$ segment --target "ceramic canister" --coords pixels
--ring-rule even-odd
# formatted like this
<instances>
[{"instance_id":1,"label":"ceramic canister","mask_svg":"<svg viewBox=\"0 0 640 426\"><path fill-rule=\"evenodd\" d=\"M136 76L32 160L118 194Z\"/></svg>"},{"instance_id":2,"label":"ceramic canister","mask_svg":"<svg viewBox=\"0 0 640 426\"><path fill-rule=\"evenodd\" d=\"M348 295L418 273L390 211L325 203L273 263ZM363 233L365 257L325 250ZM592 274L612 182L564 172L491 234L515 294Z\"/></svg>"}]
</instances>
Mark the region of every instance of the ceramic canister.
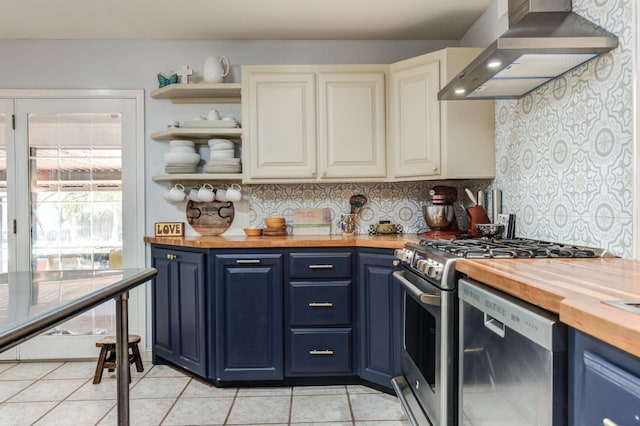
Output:
<instances>
[{"instance_id":1,"label":"ceramic canister","mask_svg":"<svg viewBox=\"0 0 640 426\"><path fill-rule=\"evenodd\" d=\"M340 230L342 234L354 234L356 226L355 224L356 214L341 214Z\"/></svg>"}]
</instances>

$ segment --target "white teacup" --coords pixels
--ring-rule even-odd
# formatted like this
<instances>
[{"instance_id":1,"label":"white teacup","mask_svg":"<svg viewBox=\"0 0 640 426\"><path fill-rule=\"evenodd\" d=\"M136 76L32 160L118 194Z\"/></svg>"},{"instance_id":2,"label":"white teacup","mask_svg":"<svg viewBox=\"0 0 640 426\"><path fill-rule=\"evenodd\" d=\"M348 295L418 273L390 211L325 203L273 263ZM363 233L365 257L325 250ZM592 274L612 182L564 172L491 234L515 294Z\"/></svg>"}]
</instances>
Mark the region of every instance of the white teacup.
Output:
<instances>
[{"instance_id":1,"label":"white teacup","mask_svg":"<svg viewBox=\"0 0 640 426\"><path fill-rule=\"evenodd\" d=\"M183 185L178 183L168 191L168 193L167 197L169 201L174 202L183 202L186 196L185 189Z\"/></svg>"},{"instance_id":2,"label":"white teacup","mask_svg":"<svg viewBox=\"0 0 640 426\"><path fill-rule=\"evenodd\" d=\"M228 201L233 202L237 202L241 200L242 198L241 186L237 184L232 184L226 191L226 197Z\"/></svg>"},{"instance_id":3,"label":"white teacup","mask_svg":"<svg viewBox=\"0 0 640 426\"><path fill-rule=\"evenodd\" d=\"M216 190L215 198L219 201L224 202L228 201L226 193L227 193L227 190L223 188L220 188Z\"/></svg>"},{"instance_id":4,"label":"white teacup","mask_svg":"<svg viewBox=\"0 0 640 426\"><path fill-rule=\"evenodd\" d=\"M208 120L219 120L222 118L217 110L210 110L208 114Z\"/></svg>"},{"instance_id":5,"label":"white teacup","mask_svg":"<svg viewBox=\"0 0 640 426\"><path fill-rule=\"evenodd\" d=\"M199 202L200 200L198 196L198 194L199 188L192 188L189 192L188 196L187 196L189 200L196 202Z\"/></svg>"},{"instance_id":6,"label":"white teacup","mask_svg":"<svg viewBox=\"0 0 640 426\"><path fill-rule=\"evenodd\" d=\"M216 195L211 185L207 183L205 183L198 191L198 198L200 202L210 202L214 200Z\"/></svg>"}]
</instances>

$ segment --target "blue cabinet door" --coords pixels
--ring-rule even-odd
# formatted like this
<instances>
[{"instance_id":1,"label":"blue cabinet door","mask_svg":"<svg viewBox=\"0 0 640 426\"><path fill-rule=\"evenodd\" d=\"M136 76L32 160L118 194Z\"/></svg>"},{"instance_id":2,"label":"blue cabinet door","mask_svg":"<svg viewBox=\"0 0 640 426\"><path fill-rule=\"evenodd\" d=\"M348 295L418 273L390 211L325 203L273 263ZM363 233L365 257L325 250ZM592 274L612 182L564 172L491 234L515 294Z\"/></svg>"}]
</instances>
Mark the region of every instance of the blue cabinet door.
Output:
<instances>
[{"instance_id":1,"label":"blue cabinet door","mask_svg":"<svg viewBox=\"0 0 640 426\"><path fill-rule=\"evenodd\" d=\"M197 374L205 376L207 371L207 330L205 316L206 288L206 253L176 249L169 249L154 247L152 251L153 264L159 272L152 287L153 347L154 357L159 356Z\"/></svg>"},{"instance_id":2,"label":"blue cabinet door","mask_svg":"<svg viewBox=\"0 0 640 426\"><path fill-rule=\"evenodd\" d=\"M400 374L401 328L401 291L400 286L394 283L392 277L394 257L391 250L380 250L366 252L361 249L358 253L358 294L360 357L359 368L359 376L363 379L386 387L391 388L390 380L394 376Z\"/></svg>"},{"instance_id":3,"label":"blue cabinet door","mask_svg":"<svg viewBox=\"0 0 640 426\"><path fill-rule=\"evenodd\" d=\"M215 254L214 265L216 287L215 300L216 344L216 380L221 381L264 380L279 380L283 378L283 256L279 254Z\"/></svg>"},{"instance_id":4,"label":"blue cabinet door","mask_svg":"<svg viewBox=\"0 0 640 426\"><path fill-rule=\"evenodd\" d=\"M569 333L570 363L569 386L569 424L575 426L591 425L618 426L633 426L640 425L640 359L632 356L583 333L573 329Z\"/></svg>"}]
</instances>

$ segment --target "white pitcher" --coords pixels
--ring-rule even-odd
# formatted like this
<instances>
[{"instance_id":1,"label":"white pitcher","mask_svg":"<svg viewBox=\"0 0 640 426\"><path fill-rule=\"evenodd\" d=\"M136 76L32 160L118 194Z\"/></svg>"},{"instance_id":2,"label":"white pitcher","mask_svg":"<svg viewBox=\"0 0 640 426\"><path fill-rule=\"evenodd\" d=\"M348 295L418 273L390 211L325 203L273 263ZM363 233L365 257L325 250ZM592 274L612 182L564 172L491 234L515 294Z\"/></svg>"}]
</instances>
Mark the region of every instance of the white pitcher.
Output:
<instances>
[{"instance_id":1,"label":"white pitcher","mask_svg":"<svg viewBox=\"0 0 640 426\"><path fill-rule=\"evenodd\" d=\"M203 71L203 80L207 83L222 83L224 78L229 72L230 67L228 59L226 56L219 57L215 56L211 56L206 58Z\"/></svg>"}]
</instances>

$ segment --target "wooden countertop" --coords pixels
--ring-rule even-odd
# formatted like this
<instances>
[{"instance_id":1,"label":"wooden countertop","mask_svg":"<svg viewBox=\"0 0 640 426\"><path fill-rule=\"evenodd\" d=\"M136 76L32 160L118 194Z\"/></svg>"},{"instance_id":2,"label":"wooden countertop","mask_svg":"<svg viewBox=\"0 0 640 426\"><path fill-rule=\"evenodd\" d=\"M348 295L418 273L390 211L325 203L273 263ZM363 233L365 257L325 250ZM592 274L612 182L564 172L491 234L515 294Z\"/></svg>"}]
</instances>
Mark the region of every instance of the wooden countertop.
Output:
<instances>
[{"instance_id":1,"label":"wooden countertop","mask_svg":"<svg viewBox=\"0 0 640 426\"><path fill-rule=\"evenodd\" d=\"M636 356L640 357L640 313L636 313L602 303L604 301L634 301L640 304L640 261L616 258L600 259L481 259L477 260L463 259L456 261L456 269L476 280L557 314L562 322Z\"/></svg>"},{"instance_id":2,"label":"wooden countertop","mask_svg":"<svg viewBox=\"0 0 640 426\"><path fill-rule=\"evenodd\" d=\"M173 237L145 237L145 243L172 245L181 247L202 248L282 248L305 247L358 247L392 249L404 247L406 243L419 241L423 236L416 234L391 234L387 235L361 235L345 236L337 235L315 236L296 236L292 235L280 237L215 236Z\"/></svg>"}]
</instances>

